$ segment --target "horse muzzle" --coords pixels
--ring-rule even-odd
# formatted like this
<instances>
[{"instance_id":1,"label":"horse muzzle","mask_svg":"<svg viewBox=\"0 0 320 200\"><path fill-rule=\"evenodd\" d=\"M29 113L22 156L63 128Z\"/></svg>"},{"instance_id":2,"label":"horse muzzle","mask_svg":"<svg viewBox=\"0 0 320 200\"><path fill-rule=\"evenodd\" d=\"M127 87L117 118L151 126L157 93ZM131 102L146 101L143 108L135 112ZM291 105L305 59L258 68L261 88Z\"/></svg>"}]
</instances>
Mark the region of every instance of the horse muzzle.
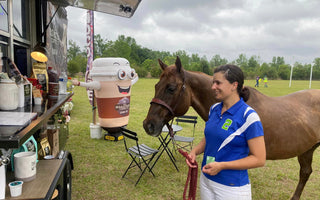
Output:
<instances>
[{"instance_id":1,"label":"horse muzzle","mask_svg":"<svg viewBox=\"0 0 320 200\"><path fill-rule=\"evenodd\" d=\"M154 137L158 137L161 134L163 125L162 123L158 124L159 123L153 123L152 121L145 119L143 122L143 126L147 134Z\"/></svg>"}]
</instances>

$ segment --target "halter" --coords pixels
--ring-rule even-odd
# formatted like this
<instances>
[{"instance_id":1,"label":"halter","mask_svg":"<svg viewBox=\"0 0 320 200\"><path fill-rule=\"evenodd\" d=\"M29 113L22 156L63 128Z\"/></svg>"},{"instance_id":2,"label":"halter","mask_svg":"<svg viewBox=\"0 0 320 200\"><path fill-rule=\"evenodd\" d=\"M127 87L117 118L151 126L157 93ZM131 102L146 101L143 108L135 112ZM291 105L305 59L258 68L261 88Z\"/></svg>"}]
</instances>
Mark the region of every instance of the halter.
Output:
<instances>
[{"instance_id":1,"label":"halter","mask_svg":"<svg viewBox=\"0 0 320 200\"><path fill-rule=\"evenodd\" d=\"M160 99L158 98L153 98L150 103L150 104L154 103L160 105L164 107L169 111L172 116L175 116L173 109L166 103Z\"/></svg>"},{"instance_id":2,"label":"halter","mask_svg":"<svg viewBox=\"0 0 320 200\"><path fill-rule=\"evenodd\" d=\"M176 108L178 104L175 104L174 109L173 109L166 103L160 99L158 98L153 98L150 103L150 104L154 103L162 106L166 108L170 113L173 117L174 119L175 115L174 110ZM175 136L174 135L173 131L171 126L173 122L173 119L170 124L169 126L169 123L166 123L166 127L167 126L171 137ZM182 95L182 93L184 93L186 86L185 87L185 83L184 81L182 88L182 90L179 95L178 100L179 100Z\"/></svg>"},{"instance_id":3,"label":"halter","mask_svg":"<svg viewBox=\"0 0 320 200\"><path fill-rule=\"evenodd\" d=\"M168 104L162 100L158 98L153 98L150 103L150 104L154 103L162 106L166 108L174 118L175 116L175 115L174 111L178 104L177 102L174 107L173 106L173 110ZM178 97L178 102L180 99L180 98L184 92L186 88L185 81L185 73L183 70L184 74L183 79L183 84L181 90L181 91Z\"/></svg>"}]
</instances>

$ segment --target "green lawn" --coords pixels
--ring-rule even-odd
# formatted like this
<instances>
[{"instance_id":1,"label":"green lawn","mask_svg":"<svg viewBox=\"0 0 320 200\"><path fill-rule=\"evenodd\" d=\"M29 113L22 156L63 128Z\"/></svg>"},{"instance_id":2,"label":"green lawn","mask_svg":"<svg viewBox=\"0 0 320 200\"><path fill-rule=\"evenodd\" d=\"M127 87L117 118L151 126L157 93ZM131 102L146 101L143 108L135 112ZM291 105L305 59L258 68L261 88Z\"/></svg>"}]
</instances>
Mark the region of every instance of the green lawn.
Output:
<instances>
[{"instance_id":1,"label":"green lawn","mask_svg":"<svg viewBox=\"0 0 320 200\"><path fill-rule=\"evenodd\" d=\"M165 153L160 159L154 169L157 178L153 178L147 171L135 188L134 183L138 175L137 171L129 171L128 177L133 179L122 179L121 177L130 162L129 156L125 153L124 146L122 141L114 142L104 140L92 139L90 137L89 125L92 120L92 113L90 104L88 102L85 88L76 87L74 91L75 93L73 97L74 108L71 115L71 121L69 125L70 134L66 147L72 154L74 159L74 169L72 173L73 182L72 185L72 198L78 200L82 199L89 200L96 199L107 200L105 199L120 200L134 199L138 200L153 199L157 200L182 199L183 190L187 175L188 168L183 157L177 153L176 157L178 166L181 172L177 172L168 157ZM262 199L266 200L283 199L289 199L293 193L298 182L299 166L296 157L288 160L271 161L267 161L265 167L251 170L249 171L252 184L253 199ZM131 96L130 113L128 128L137 132L142 142L156 148L160 145L158 139L147 135L142 127L142 123L147 114L150 101L154 94L154 86L158 80L156 79L140 79L132 88ZM300 90L309 88L309 81L292 81L292 85L289 89L289 81L269 80L268 88L264 88L261 83L258 89L263 93L272 96L280 96ZM319 148L314 155L313 168L313 172L305 188L301 199L309 200L320 199L320 194L319 186L320 180L320 152ZM203 138L204 122L200 119L196 129L196 144ZM320 88L320 81L312 81L312 88ZM255 80L245 81L245 84L254 87ZM197 113L191 108L188 112L193 115ZM201 163L202 158L199 156L197 162ZM188 127L182 131L188 131Z\"/></svg>"}]
</instances>

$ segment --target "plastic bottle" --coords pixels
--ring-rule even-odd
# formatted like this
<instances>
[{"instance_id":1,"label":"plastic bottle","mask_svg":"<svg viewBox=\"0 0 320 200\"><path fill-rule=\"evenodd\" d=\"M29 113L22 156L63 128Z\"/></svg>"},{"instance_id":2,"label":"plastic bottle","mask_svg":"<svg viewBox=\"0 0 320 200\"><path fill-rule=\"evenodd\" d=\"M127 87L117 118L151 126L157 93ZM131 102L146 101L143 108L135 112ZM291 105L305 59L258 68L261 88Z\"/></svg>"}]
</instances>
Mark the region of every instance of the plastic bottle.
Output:
<instances>
[{"instance_id":1,"label":"plastic bottle","mask_svg":"<svg viewBox=\"0 0 320 200\"><path fill-rule=\"evenodd\" d=\"M49 87L49 95L54 96L58 96L59 94L59 77L57 71L55 71L52 67L48 67L48 71L47 69L48 74L49 84L48 83Z\"/></svg>"},{"instance_id":2,"label":"plastic bottle","mask_svg":"<svg viewBox=\"0 0 320 200\"><path fill-rule=\"evenodd\" d=\"M68 78L66 72L61 72L60 76L59 77L59 94L66 94L67 92L67 84Z\"/></svg>"},{"instance_id":3,"label":"plastic bottle","mask_svg":"<svg viewBox=\"0 0 320 200\"><path fill-rule=\"evenodd\" d=\"M70 77L68 77L67 86L67 91L68 93L72 93L73 91L73 87L74 87L72 83L72 78Z\"/></svg>"}]
</instances>

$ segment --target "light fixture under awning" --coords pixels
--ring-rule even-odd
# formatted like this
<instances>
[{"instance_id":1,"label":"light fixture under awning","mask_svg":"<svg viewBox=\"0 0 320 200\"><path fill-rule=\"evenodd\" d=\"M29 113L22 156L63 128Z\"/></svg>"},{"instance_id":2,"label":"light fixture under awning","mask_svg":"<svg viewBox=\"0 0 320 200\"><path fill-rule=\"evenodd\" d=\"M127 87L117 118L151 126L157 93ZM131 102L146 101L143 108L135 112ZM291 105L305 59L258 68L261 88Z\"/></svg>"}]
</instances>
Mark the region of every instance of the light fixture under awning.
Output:
<instances>
[{"instance_id":1,"label":"light fixture under awning","mask_svg":"<svg viewBox=\"0 0 320 200\"><path fill-rule=\"evenodd\" d=\"M64 7L71 6L87 9L110 14L129 18L133 15L137 8L141 0L49 0L54 4L59 5Z\"/></svg>"},{"instance_id":2,"label":"light fixture under awning","mask_svg":"<svg viewBox=\"0 0 320 200\"><path fill-rule=\"evenodd\" d=\"M47 55L47 51L45 45L46 44L41 43L37 43L37 44L34 48L31 54L31 57L35 60L41 62L47 62L48 60Z\"/></svg>"}]
</instances>

